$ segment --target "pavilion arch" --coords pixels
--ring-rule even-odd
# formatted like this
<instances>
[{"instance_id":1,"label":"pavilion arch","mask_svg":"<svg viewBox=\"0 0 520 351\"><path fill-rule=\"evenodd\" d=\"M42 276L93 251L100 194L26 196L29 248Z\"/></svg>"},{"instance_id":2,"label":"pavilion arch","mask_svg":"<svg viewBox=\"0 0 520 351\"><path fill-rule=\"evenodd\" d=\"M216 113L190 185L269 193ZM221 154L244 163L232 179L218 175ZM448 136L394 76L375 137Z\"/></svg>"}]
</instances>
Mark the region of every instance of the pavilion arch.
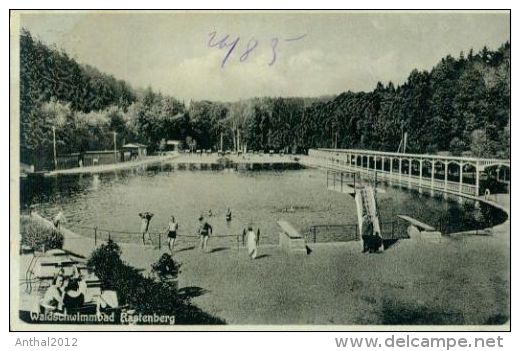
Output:
<instances>
[{"instance_id":1,"label":"pavilion arch","mask_svg":"<svg viewBox=\"0 0 520 351\"><path fill-rule=\"evenodd\" d=\"M394 170L395 169L396 171L396 168L393 167L395 163L395 161L399 162L398 161L399 158L394 157L390 157L388 158L389 164L389 171L393 172Z\"/></svg>"},{"instance_id":2,"label":"pavilion arch","mask_svg":"<svg viewBox=\"0 0 520 351\"><path fill-rule=\"evenodd\" d=\"M434 164L434 163L435 162L430 159L423 159L422 165L423 169L423 176L426 175L430 175L430 177L433 170ZM428 172L424 172L425 169L429 171ZM428 165L428 166L426 165L427 163Z\"/></svg>"},{"instance_id":3,"label":"pavilion arch","mask_svg":"<svg viewBox=\"0 0 520 351\"><path fill-rule=\"evenodd\" d=\"M455 164L460 167L461 165L461 163L457 161L453 160L448 160L447 163L445 161L444 164L445 162L448 166L451 164Z\"/></svg>"},{"instance_id":4,"label":"pavilion arch","mask_svg":"<svg viewBox=\"0 0 520 351\"><path fill-rule=\"evenodd\" d=\"M461 170L462 167L460 162L453 160L448 160L446 164L447 170L446 168L447 173L447 177L449 181L451 181L456 182L460 180L460 176ZM453 165L457 165L454 168Z\"/></svg>"},{"instance_id":5,"label":"pavilion arch","mask_svg":"<svg viewBox=\"0 0 520 351\"><path fill-rule=\"evenodd\" d=\"M446 171L446 164L444 161L440 160L433 160L432 162L431 160L432 167L433 165L434 178L443 179L444 179L444 174ZM439 165L440 165L442 170L442 173L436 172L436 166Z\"/></svg>"},{"instance_id":6,"label":"pavilion arch","mask_svg":"<svg viewBox=\"0 0 520 351\"><path fill-rule=\"evenodd\" d=\"M477 175L478 169L477 165L472 162L464 162L462 163L461 163L463 178L466 179L470 178L474 180L470 183L464 182L466 184L478 185L477 182Z\"/></svg>"},{"instance_id":7,"label":"pavilion arch","mask_svg":"<svg viewBox=\"0 0 520 351\"><path fill-rule=\"evenodd\" d=\"M477 170L477 165L471 162L465 162L460 164L462 167L464 172L471 168L474 171L472 172L476 172Z\"/></svg>"},{"instance_id":8,"label":"pavilion arch","mask_svg":"<svg viewBox=\"0 0 520 351\"><path fill-rule=\"evenodd\" d=\"M377 155L373 157L374 165L374 169L379 170L384 169L383 160L384 162L384 157L382 156Z\"/></svg>"},{"instance_id":9,"label":"pavilion arch","mask_svg":"<svg viewBox=\"0 0 520 351\"><path fill-rule=\"evenodd\" d=\"M390 171L391 163L390 163L392 159L391 157L385 157L382 161L382 167L383 171L388 172ZM388 164L388 168L387 166Z\"/></svg>"},{"instance_id":10,"label":"pavilion arch","mask_svg":"<svg viewBox=\"0 0 520 351\"><path fill-rule=\"evenodd\" d=\"M402 158L401 167L402 167L400 171L403 175L407 175L411 166L412 162L410 159L406 158Z\"/></svg>"},{"instance_id":11,"label":"pavilion arch","mask_svg":"<svg viewBox=\"0 0 520 351\"><path fill-rule=\"evenodd\" d=\"M510 164L505 163L501 162L495 162L497 163L492 163L481 166L480 169L482 172L489 173L489 169L493 169L499 172L498 176L500 179L500 171L504 169L506 171L504 174L505 181L507 177L508 172L509 174L509 180L511 176L511 171Z\"/></svg>"},{"instance_id":12,"label":"pavilion arch","mask_svg":"<svg viewBox=\"0 0 520 351\"><path fill-rule=\"evenodd\" d=\"M418 166L417 167L418 172L421 170L419 170L421 166L421 160L419 159L412 159L410 160L410 164L409 168L410 167L412 172L411 172L413 175L414 168L414 164Z\"/></svg>"},{"instance_id":13,"label":"pavilion arch","mask_svg":"<svg viewBox=\"0 0 520 351\"><path fill-rule=\"evenodd\" d=\"M362 166L363 159L362 155L358 155L360 154L356 155L355 156L355 165L358 166Z\"/></svg>"},{"instance_id":14,"label":"pavilion arch","mask_svg":"<svg viewBox=\"0 0 520 351\"><path fill-rule=\"evenodd\" d=\"M493 163L482 165L480 167L482 171L486 170L487 168L496 167L501 167L508 168L510 171L510 164L508 163L500 162L497 162Z\"/></svg>"}]
</instances>

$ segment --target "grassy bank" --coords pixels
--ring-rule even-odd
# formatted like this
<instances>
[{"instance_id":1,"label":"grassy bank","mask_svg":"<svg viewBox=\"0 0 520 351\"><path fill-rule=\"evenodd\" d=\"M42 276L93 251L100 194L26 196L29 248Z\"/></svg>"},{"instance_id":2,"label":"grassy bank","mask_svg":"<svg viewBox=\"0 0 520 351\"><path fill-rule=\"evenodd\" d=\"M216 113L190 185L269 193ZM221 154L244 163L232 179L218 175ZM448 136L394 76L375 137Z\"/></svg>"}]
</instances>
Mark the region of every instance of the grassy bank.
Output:
<instances>
[{"instance_id":1,"label":"grassy bank","mask_svg":"<svg viewBox=\"0 0 520 351\"><path fill-rule=\"evenodd\" d=\"M306 324L310 325L333 324L350 325L357 324L464 325L503 324L509 319L509 243L497 237L460 236L456 238L447 238L438 244L404 240L382 254L362 255L359 243L313 245L313 253L306 257L287 256L274 247L262 249L258 260L250 261L244 251L221 250L208 254L200 254L195 249L177 252L177 259L184 265L180 280L181 286L187 289L196 286L205 287L193 301L205 311L225 319L230 324Z\"/></svg>"}]
</instances>

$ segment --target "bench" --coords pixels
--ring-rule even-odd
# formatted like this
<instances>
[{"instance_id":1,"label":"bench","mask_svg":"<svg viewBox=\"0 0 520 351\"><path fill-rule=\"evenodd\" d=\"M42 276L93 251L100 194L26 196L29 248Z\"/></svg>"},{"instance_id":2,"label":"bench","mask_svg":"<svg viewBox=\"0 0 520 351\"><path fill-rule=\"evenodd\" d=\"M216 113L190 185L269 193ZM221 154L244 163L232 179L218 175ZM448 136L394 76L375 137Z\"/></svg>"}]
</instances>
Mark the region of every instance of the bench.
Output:
<instances>
[{"instance_id":1,"label":"bench","mask_svg":"<svg viewBox=\"0 0 520 351\"><path fill-rule=\"evenodd\" d=\"M285 252L290 253L303 254L307 255L307 249L305 241L304 236L295 229L291 224L286 221L281 220L276 223L281 227L281 231L279 234L279 245Z\"/></svg>"}]
</instances>

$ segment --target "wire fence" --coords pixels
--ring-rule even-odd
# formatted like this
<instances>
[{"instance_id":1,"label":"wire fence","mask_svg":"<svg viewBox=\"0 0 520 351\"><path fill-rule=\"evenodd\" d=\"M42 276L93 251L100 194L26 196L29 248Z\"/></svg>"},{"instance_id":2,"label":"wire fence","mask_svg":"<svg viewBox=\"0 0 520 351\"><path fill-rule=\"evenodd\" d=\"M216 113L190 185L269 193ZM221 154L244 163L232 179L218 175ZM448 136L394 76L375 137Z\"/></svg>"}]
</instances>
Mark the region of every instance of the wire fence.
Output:
<instances>
[{"instance_id":1,"label":"wire fence","mask_svg":"<svg viewBox=\"0 0 520 351\"><path fill-rule=\"evenodd\" d=\"M347 242L360 240L360 235L358 223L350 223L348 224L327 224L310 226L304 235L307 242L315 243L338 242ZM380 221L381 235L384 240L403 239L408 238L406 231L406 224L394 219L393 221Z\"/></svg>"},{"instance_id":2,"label":"wire fence","mask_svg":"<svg viewBox=\"0 0 520 351\"><path fill-rule=\"evenodd\" d=\"M168 245L168 237L166 231L162 232L146 232L126 231L102 228L97 226L91 227L92 226L71 225L72 228L87 231L86 234L91 233L90 237L94 240L94 245L97 246L107 241L111 240L117 243L140 243L150 244L160 249L163 247ZM244 233L238 233L240 234L218 235L210 235L211 239L227 239L229 245L239 247L244 245ZM200 241L200 235L190 234L176 234L176 243L180 242L187 243L194 243Z\"/></svg>"},{"instance_id":3,"label":"wire fence","mask_svg":"<svg viewBox=\"0 0 520 351\"><path fill-rule=\"evenodd\" d=\"M143 243L143 236L145 244L150 244L159 249L168 245L168 237L166 232L149 232L145 233L134 231L126 231L103 228L95 226L72 225L71 227L75 229L80 229L89 237L93 239L95 247L110 240L119 243ZM327 243L357 241L361 239L357 223L348 223L346 224L324 224L312 225L306 228L302 233L307 243ZM393 220L391 221L381 221L380 225L381 231L381 235L384 240L395 240L408 238L405 221ZM210 241L218 240L219 245L224 245L228 247L240 249L246 245L245 240L246 233L244 229L241 233L222 235L210 235ZM177 234L176 239L176 246L179 244L196 244L200 242L200 235L194 234ZM261 233L259 229L257 231L258 243L260 243Z\"/></svg>"},{"instance_id":4,"label":"wire fence","mask_svg":"<svg viewBox=\"0 0 520 351\"><path fill-rule=\"evenodd\" d=\"M323 225L313 225L303 234L307 242L317 243L330 242L345 242L359 240L359 232L357 224L327 224Z\"/></svg>"}]
</instances>

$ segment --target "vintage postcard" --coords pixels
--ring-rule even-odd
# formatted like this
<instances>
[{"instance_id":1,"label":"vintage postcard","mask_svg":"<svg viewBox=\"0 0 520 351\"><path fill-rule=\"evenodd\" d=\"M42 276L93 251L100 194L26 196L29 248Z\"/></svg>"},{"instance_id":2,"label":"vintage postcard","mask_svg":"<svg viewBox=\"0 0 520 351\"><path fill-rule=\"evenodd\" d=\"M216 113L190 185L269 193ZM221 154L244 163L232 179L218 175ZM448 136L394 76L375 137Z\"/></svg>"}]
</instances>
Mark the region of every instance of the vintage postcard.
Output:
<instances>
[{"instance_id":1,"label":"vintage postcard","mask_svg":"<svg viewBox=\"0 0 520 351\"><path fill-rule=\"evenodd\" d=\"M10 324L14 330L510 330L510 122L511 51L510 11L11 11L11 141Z\"/></svg>"}]
</instances>

